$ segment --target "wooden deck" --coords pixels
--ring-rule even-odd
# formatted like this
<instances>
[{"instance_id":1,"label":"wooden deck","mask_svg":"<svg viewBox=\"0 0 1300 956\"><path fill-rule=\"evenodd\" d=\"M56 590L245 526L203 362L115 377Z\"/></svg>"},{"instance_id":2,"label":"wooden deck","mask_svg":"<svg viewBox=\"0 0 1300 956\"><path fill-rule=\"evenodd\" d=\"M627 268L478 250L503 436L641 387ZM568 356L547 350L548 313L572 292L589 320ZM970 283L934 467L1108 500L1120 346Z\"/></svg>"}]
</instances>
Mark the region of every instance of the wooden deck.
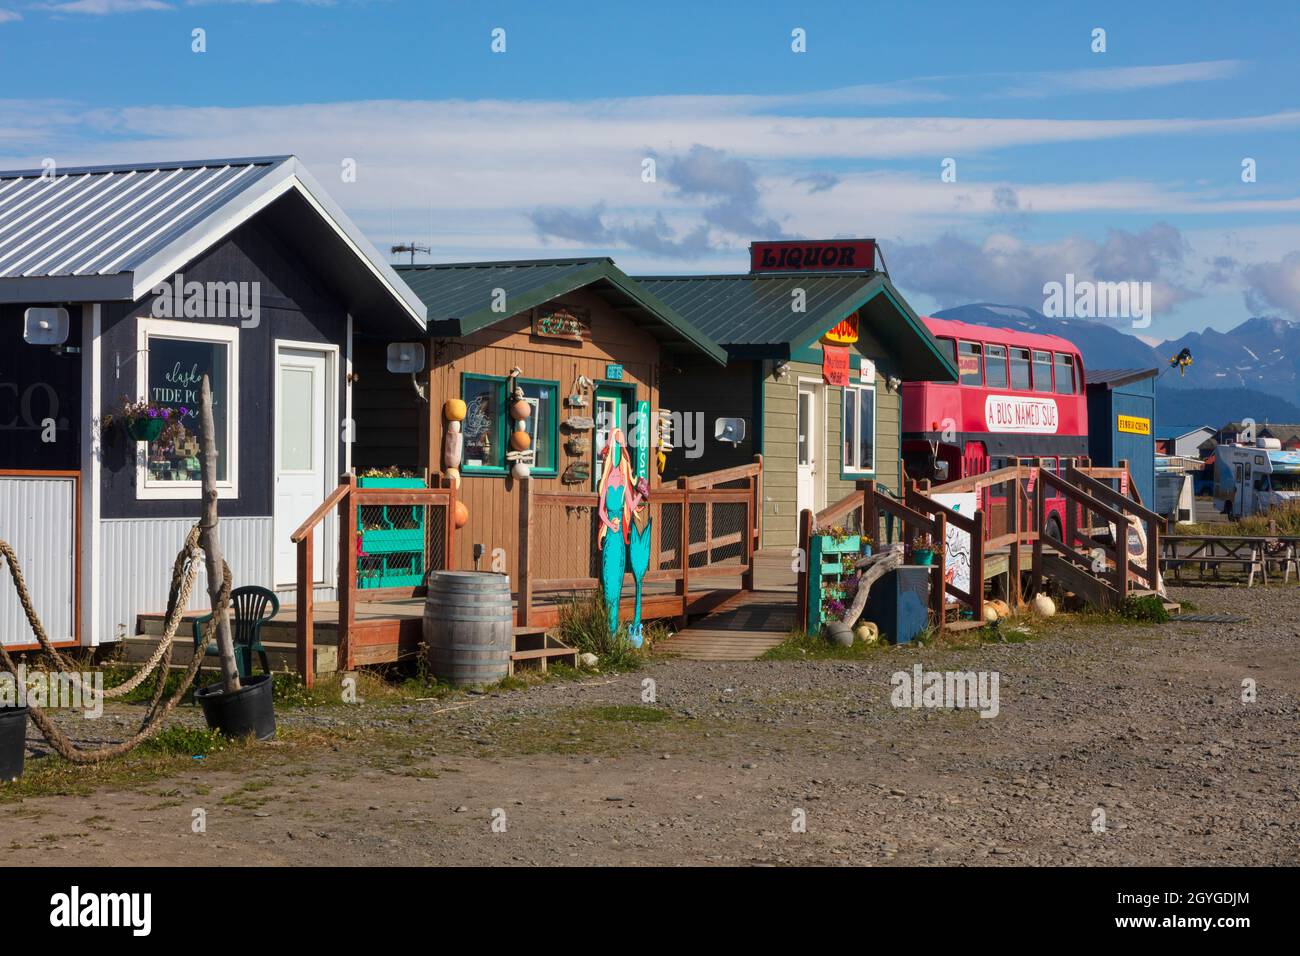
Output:
<instances>
[{"instance_id":1,"label":"wooden deck","mask_svg":"<svg viewBox=\"0 0 1300 956\"><path fill-rule=\"evenodd\" d=\"M738 661L755 659L769 649L781 643L794 627L796 607L793 593L786 591L753 591L736 593L712 611L655 647L655 653L698 661Z\"/></svg>"}]
</instances>

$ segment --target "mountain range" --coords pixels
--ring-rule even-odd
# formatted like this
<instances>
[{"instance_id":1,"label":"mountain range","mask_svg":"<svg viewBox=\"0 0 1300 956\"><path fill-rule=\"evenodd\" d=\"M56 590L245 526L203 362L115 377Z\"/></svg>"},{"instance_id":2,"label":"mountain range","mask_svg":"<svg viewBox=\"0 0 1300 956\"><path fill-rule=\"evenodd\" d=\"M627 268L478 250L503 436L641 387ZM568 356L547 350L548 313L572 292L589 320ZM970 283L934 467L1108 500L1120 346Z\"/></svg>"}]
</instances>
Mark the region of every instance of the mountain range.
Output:
<instances>
[{"instance_id":1,"label":"mountain range","mask_svg":"<svg viewBox=\"0 0 1300 956\"><path fill-rule=\"evenodd\" d=\"M1084 369L1155 368L1162 370L1157 381L1157 422L1163 425L1208 424L1214 427L1249 416L1259 422L1300 422L1300 323L1278 318L1251 317L1227 333L1207 329L1153 346L1113 325L1082 319L1051 318L1030 307L977 303L936 312L935 317L983 325L1056 335L1074 342L1083 355ZM1193 363L1181 374L1168 363L1185 347L1191 351Z\"/></svg>"}]
</instances>

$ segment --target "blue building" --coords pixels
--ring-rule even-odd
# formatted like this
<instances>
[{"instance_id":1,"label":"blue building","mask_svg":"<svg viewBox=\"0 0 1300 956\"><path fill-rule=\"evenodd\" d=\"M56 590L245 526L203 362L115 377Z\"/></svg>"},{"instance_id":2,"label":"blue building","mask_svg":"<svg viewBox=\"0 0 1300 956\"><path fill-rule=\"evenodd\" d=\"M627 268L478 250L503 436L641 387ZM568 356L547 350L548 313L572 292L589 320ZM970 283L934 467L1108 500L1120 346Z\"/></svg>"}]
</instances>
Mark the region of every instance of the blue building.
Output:
<instances>
[{"instance_id":1,"label":"blue building","mask_svg":"<svg viewBox=\"0 0 1300 956\"><path fill-rule=\"evenodd\" d=\"M1114 467L1122 460L1128 461L1134 484L1144 504L1152 504L1155 492L1155 380L1159 370L1153 369L1090 369L1087 373L1087 397L1090 456L1096 466Z\"/></svg>"}]
</instances>

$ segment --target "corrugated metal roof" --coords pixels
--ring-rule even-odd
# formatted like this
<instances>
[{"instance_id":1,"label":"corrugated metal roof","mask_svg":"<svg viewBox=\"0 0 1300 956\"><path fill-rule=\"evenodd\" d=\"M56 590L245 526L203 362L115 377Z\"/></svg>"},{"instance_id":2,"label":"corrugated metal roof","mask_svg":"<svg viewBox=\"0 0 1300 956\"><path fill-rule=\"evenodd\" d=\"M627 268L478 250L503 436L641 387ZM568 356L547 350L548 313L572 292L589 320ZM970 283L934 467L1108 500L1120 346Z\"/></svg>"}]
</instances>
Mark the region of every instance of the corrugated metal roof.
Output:
<instances>
[{"instance_id":1,"label":"corrugated metal roof","mask_svg":"<svg viewBox=\"0 0 1300 956\"><path fill-rule=\"evenodd\" d=\"M1087 386L1105 386L1109 388L1156 376L1160 370L1152 368L1150 369L1088 369L1085 374L1085 381Z\"/></svg>"},{"instance_id":2,"label":"corrugated metal roof","mask_svg":"<svg viewBox=\"0 0 1300 956\"><path fill-rule=\"evenodd\" d=\"M506 316L492 308L499 295L496 290L503 290L510 314L532 305L515 306L515 302L536 299L539 294L551 297L587 285L592 269L614 264L609 258L589 258L395 266L396 271L425 304L430 325L439 322L458 322L457 334L465 334L499 321Z\"/></svg>"},{"instance_id":3,"label":"corrugated metal roof","mask_svg":"<svg viewBox=\"0 0 1300 956\"><path fill-rule=\"evenodd\" d=\"M750 275L637 277L637 281L698 326L704 333L725 346L782 343L793 343L811 328L824 330L854 311L860 303L878 287L881 277L878 273L858 274L801 274L796 276ZM792 307L795 291L804 291L805 312L796 312Z\"/></svg>"},{"instance_id":4,"label":"corrugated metal roof","mask_svg":"<svg viewBox=\"0 0 1300 956\"><path fill-rule=\"evenodd\" d=\"M252 217L259 216L311 259L321 275L331 281L357 319L374 330L396 335L424 330L424 305L294 156L263 157L0 172L0 303L138 301L164 280Z\"/></svg>"},{"instance_id":5,"label":"corrugated metal roof","mask_svg":"<svg viewBox=\"0 0 1300 956\"><path fill-rule=\"evenodd\" d=\"M786 357L817 342L833 325L858 311L867 329L893 352L896 370L910 380L957 381L956 370L938 348L933 337L883 272L863 272L784 275L764 274L636 277L638 282L727 349L733 357Z\"/></svg>"},{"instance_id":6,"label":"corrugated metal roof","mask_svg":"<svg viewBox=\"0 0 1300 956\"><path fill-rule=\"evenodd\" d=\"M289 157L272 157L246 160L223 160L141 166L57 168L50 176L41 171L0 173L0 278L51 276L109 275L132 270Z\"/></svg>"},{"instance_id":7,"label":"corrugated metal roof","mask_svg":"<svg viewBox=\"0 0 1300 956\"><path fill-rule=\"evenodd\" d=\"M685 347L690 350L702 352L724 365L727 353L693 323L656 297L641 283L624 274L608 257L584 258L396 266L397 272L426 305L430 334L448 336L466 335L580 288L592 286L669 348ZM501 311L500 301L503 295L505 312Z\"/></svg>"}]
</instances>

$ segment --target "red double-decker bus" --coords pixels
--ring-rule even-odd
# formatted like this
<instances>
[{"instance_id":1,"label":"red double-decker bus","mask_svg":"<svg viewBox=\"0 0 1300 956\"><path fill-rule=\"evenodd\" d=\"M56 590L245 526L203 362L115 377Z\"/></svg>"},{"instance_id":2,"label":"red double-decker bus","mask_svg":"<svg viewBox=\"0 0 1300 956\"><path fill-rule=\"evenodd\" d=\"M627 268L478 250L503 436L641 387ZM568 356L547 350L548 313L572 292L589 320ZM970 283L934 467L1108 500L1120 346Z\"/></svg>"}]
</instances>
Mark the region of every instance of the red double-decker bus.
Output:
<instances>
[{"instance_id":1,"label":"red double-decker bus","mask_svg":"<svg viewBox=\"0 0 1300 956\"><path fill-rule=\"evenodd\" d=\"M1037 459L1042 466L1056 473L1088 454L1087 417L1083 364L1079 350L1064 338L925 317L924 322L960 373L960 383L911 382L903 384L903 457L909 478L927 478L936 485L1006 467L1012 458ZM1064 499L1048 498L1045 529L1060 537L1065 511Z\"/></svg>"}]
</instances>

